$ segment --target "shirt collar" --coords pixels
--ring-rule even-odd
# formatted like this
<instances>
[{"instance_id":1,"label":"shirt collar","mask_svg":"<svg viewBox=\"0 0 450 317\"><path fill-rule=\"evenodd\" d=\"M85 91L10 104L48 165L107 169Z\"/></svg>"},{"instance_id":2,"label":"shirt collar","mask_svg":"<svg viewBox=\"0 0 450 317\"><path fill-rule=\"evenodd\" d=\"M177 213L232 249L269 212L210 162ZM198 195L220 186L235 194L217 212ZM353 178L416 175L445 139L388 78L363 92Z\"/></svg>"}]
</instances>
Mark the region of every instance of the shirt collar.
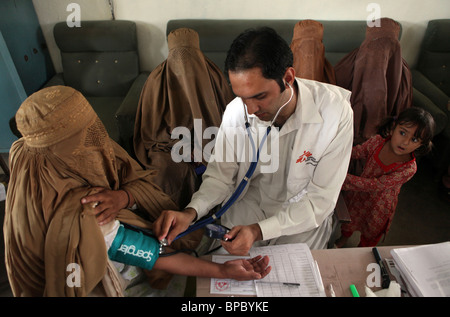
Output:
<instances>
[{"instance_id":1,"label":"shirt collar","mask_svg":"<svg viewBox=\"0 0 450 317\"><path fill-rule=\"evenodd\" d=\"M299 94L297 100L297 104L296 109L301 109L301 119L300 117L302 123L322 123L323 119L319 112L313 96L311 92L301 79L295 78L299 88Z\"/></svg>"},{"instance_id":2,"label":"shirt collar","mask_svg":"<svg viewBox=\"0 0 450 317\"><path fill-rule=\"evenodd\" d=\"M288 119L283 126L281 130L281 134L285 134L298 129L302 124L313 123L322 123L323 119L319 112L318 112L316 104L310 90L302 81L302 80L296 77L296 81L298 85L298 92L296 108L294 112Z\"/></svg>"}]
</instances>

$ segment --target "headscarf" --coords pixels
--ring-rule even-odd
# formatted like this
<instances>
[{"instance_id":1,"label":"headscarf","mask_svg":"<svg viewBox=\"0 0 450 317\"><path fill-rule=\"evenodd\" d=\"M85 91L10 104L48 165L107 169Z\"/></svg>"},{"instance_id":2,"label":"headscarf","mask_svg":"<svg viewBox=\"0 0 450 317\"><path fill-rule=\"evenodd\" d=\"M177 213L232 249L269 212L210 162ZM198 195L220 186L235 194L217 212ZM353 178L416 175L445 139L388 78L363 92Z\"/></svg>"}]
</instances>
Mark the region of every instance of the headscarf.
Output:
<instances>
[{"instance_id":1,"label":"headscarf","mask_svg":"<svg viewBox=\"0 0 450 317\"><path fill-rule=\"evenodd\" d=\"M387 18L383 18L378 21L380 26L366 27L366 37L361 46L348 54L335 66L336 84L351 91L351 103L354 113L354 143L359 144L376 134L376 128L386 116L396 116L403 110L412 106L412 77L407 64L402 56L399 40L400 25L394 20Z\"/></svg>"},{"instance_id":2,"label":"headscarf","mask_svg":"<svg viewBox=\"0 0 450 317\"><path fill-rule=\"evenodd\" d=\"M314 80L327 83L335 84L335 76L333 67L325 57L325 49L322 42L323 36L323 26L320 22L312 20L304 20L298 22L294 27L292 40L290 47L293 53L293 65L297 77Z\"/></svg>"},{"instance_id":3,"label":"headscarf","mask_svg":"<svg viewBox=\"0 0 450 317\"><path fill-rule=\"evenodd\" d=\"M111 266L107 256L105 242L92 206L80 204L81 198L95 192L94 187L98 186L114 190L125 189L133 196L140 210L146 212L147 221L126 209L120 211L117 219L146 228L151 228L151 223L163 209L175 208L174 202L153 183L154 172L146 171L109 137L102 123L82 94L70 87L56 86L40 90L26 99L16 113L17 126L23 137L12 144L10 152L11 177L6 199L4 230L6 263L9 280L14 296L87 296L99 285L110 285L103 290L110 296L120 296L122 291L117 271ZM75 265L78 265L82 285L74 287L65 281Z\"/></svg>"},{"instance_id":4,"label":"headscarf","mask_svg":"<svg viewBox=\"0 0 450 317\"><path fill-rule=\"evenodd\" d=\"M195 172L195 164L182 161L178 163L173 161L171 154L172 149L176 142L181 142L178 135L174 135L175 139L170 138L174 128L184 126L191 135L190 149L195 150L203 149L212 140L202 137L204 131L209 127L219 127L225 107L234 97L231 89L222 71L200 51L199 36L194 30L185 28L173 30L168 36L168 43L169 51L167 59L153 70L146 82L141 94L137 112L134 135L134 147L137 158L146 169L159 170L155 182L178 204L179 208L184 208L190 200L192 195L199 188L199 180ZM194 119L201 119L201 130L196 132L202 139L201 144L194 144ZM202 162L194 163L207 165L207 160L200 151L196 156L202 158ZM194 154L189 153L188 156L193 158Z\"/></svg>"}]
</instances>

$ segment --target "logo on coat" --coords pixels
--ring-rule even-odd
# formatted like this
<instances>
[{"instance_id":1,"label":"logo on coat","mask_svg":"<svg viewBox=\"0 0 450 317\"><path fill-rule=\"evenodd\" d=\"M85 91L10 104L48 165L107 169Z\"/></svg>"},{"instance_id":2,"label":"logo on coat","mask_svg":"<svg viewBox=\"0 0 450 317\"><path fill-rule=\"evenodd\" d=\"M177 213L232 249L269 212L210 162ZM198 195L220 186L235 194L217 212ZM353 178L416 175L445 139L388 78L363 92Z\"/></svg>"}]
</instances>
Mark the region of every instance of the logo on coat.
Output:
<instances>
[{"instance_id":1,"label":"logo on coat","mask_svg":"<svg viewBox=\"0 0 450 317\"><path fill-rule=\"evenodd\" d=\"M301 163L305 162L305 164L310 164L314 166L317 166L318 162L312 155L312 153L308 151L304 151L302 155L300 155L296 162L297 163Z\"/></svg>"}]
</instances>

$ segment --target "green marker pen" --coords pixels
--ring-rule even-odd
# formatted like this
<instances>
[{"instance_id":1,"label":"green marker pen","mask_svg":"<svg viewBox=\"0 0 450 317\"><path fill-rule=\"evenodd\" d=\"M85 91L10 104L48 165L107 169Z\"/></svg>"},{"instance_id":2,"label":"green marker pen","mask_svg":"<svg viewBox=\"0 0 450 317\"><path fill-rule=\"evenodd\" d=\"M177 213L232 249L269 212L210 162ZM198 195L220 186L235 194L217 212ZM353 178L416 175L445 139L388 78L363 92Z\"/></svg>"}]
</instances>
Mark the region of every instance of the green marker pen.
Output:
<instances>
[{"instance_id":1,"label":"green marker pen","mask_svg":"<svg viewBox=\"0 0 450 317\"><path fill-rule=\"evenodd\" d=\"M355 297L360 297L356 287L354 284L351 284L350 286L350 290L354 298Z\"/></svg>"}]
</instances>

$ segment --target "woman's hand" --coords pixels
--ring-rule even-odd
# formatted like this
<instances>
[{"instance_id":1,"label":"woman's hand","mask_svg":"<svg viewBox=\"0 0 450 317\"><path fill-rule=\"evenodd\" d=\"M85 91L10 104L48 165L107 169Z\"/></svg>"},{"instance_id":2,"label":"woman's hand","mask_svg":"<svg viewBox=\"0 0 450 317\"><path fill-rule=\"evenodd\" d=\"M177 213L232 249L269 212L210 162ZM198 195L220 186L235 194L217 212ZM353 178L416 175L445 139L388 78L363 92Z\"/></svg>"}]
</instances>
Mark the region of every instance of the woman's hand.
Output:
<instances>
[{"instance_id":1,"label":"woman's hand","mask_svg":"<svg viewBox=\"0 0 450 317\"><path fill-rule=\"evenodd\" d=\"M271 266L268 266L269 260L268 256L263 257L260 255L250 259L239 259L227 261L223 265L225 271L225 275L230 278L240 281L249 280L260 279L265 277L271 270Z\"/></svg>"},{"instance_id":2,"label":"woman's hand","mask_svg":"<svg viewBox=\"0 0 450 317\"><path fill-rule=\"evenodd\" d=\"M104 188L93 188L99 190L99 192L85 197L81 199L81 204L86 204L91 203L95 205L94 212L97 218L97 221L100 226L106 224L115 219L120 210L128 207L129 201L129 197L127 193L123 190L112 190Z\"/></svg>"}]
</instances>

